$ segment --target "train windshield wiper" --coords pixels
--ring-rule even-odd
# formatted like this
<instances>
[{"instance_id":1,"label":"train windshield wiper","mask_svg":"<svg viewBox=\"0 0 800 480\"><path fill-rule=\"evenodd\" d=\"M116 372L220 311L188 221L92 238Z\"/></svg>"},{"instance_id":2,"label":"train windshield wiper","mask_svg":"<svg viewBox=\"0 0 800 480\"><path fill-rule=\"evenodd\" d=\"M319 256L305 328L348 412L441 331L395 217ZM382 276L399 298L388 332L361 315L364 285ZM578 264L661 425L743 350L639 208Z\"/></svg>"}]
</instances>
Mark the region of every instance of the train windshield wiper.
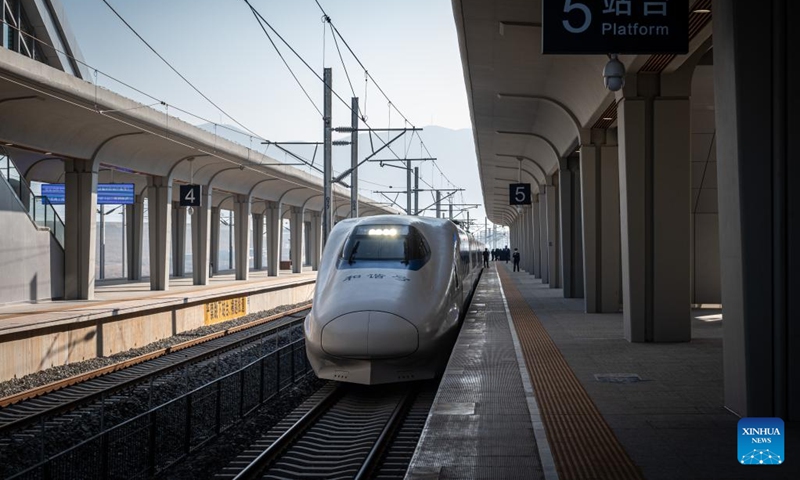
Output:
<instances>
[{"instance_id":1,"label":"train windshield wiper","mask_svg":"<svg viewBox=\"0 0 800 480\"><path fill-rule=\"evenodd\" d=\"M409 264L408 247L408 243L407 239L405 240L404 241L404 256L402 261L401 262L402 264L407 265Z\"/></svg>"},{"instance_id":2,"label":"train windshield wiper","mask_svg":"<svg viewBox=\"0 0 800 480\"><path fill-rule=\"evenodd\" d=\"M348 264L351 265L355 262L355 256L357 252L358 248L360 244L360 241L357 241L354 246L349 256L348 260Z\"/></svg>"}]
</instances>

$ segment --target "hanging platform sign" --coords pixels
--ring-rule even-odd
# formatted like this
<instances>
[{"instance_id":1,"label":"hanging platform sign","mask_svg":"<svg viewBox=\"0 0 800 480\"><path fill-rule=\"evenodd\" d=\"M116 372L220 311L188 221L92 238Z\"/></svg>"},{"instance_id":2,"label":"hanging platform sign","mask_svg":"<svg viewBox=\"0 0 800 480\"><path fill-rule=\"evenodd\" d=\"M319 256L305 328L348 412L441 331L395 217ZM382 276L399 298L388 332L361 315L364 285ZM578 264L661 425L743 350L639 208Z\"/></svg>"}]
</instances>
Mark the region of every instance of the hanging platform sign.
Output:
<instances>
[{"instance_id":1,"label":"hanging platform sign","mask_svg":"<svg viewBox=\"0 0 800 480\"><path fill-rule=\"evenodd\" d=\"M542 0L542 53L549 54L683 54L688 52L688 32L689 4L687 0Z\"/></svg>"},{"instance_id":2,"label":"hanging platform sign","mask_svg":"<svg viewBox=\"0 0 800 480\"><path fill-rule=\"evenodd\" d=\"M531 183L517 183L509 185L510 205L529 205L532 203L531 188Z\"/></svg>"},{"instance_id":3,"label":"hanging platform sign","mask_svg":"<svg viewBox=\"0 0 800 480\"><path fill-rule=\"evenodd\" d=\"M201 185L192 184L190 185L180 185L180 206L185 207L201 207Z\"/></svg>"}]
</instances>

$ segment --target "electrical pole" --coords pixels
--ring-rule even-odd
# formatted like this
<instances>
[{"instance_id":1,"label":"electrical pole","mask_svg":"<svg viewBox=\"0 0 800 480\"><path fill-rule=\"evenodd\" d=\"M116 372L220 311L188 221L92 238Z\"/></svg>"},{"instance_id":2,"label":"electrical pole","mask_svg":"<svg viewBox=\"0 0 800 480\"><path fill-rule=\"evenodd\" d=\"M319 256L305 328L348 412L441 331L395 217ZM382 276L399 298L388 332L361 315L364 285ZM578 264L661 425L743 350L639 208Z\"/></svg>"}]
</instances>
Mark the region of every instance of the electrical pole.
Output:
<instances>
[{"instance_id":1,"label":"electrical pole","mask_svg":"<svg viewBox=\"0 0 800 480\"><path fill-rule=\"evenodd\" d=\"M351 98L351 107L352 111L351 120L351 125L353 130L351 134L351 166L352 170L351 179L351 199L350 218L357 218L358 216L358 151L359 103L358 97Z\"/></svg>"},{"instance_id":2,"label":"electrical pole","mask_svg":"<svg viewBox=\"0 0 800 480\"><path fill-rule=\"evenodd\" d=\"M332 72L331 68L324 68L324 114L323 118L324 122L324 151L323 155L324 161L323 174L324 195L322 225L322 241L323 249L327 242L332 226L332 211L331 207L332 199L332 105Z\"/></svg>"},{"instance_id":3,"label":"electrical pole","mask_svg":"<svg viewBox=\"0 0 800 480\"><path fill-rule=\"evenodd\" d=\"M415 215L419 215L419 167L415 167L414 170L415 177L414 188L414 209Z\"/></svg>"},{"instance_id":4,"label":"electrical pole","mask_svg":"<svg viewBox=\"0 0 800 480\"><path fill-rule=\"evenodd\" d=\"M413 215L412 204L412 173L411 160L406 160L407 192L407 204L406 209L407 215Z\"/></svg>"},{"instance_id":5,"label":"electrical pole","mask_svg":"<svg viewBox=\"0 0 800 480\"><path fill-rule=\"evenodd\" d=\"M441 191L437 190L436 191L436 218L441 218Z\"/></svg>"},{"instance_id":6,"label":"electrical pole","mask_svg":"<svg viewBox=\"0 0 800 480\"><path fill-rule=\"evenodd\" d=\"M451 204L449 204L449 219L452 220L453 220L453 205Z\"/></svg>"}]
</instances>

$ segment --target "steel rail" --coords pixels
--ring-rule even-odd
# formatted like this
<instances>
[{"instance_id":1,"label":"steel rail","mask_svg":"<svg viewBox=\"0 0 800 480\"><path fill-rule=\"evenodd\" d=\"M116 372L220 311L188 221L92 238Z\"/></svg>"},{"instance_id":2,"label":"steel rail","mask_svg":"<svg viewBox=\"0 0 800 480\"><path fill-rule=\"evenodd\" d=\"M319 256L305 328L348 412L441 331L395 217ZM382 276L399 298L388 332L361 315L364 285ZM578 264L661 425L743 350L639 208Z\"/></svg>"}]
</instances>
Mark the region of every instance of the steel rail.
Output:
<instances>
[{"instance_id":1,"label":"steel rail","mask_svg":"<svg viewBox=\"0 0 800 480\"><path fill-rule=\"evenodd\" d=\"M420 393L420 385L415 385L401 393L391 393L389 398L365 396L358 388L344 387L340 384L322 397L283 432L269 433L265 439L273 435L280 435L254 458L247 454L236 459L226 471L217 476L239 480L248 480L258 478L292 477L298 471L308 468L314 468L318 476L341 475L348 471L357 480L369 479L379 470L381 463L394 441L396 435L402 428L408 413L413 407ZM367 446L369 450L359 454L360 446L343 458L332 457L330 451L318 451L319 458L312 459L307 455L310 447L324 438L324 443L336 451L346 448L353 440L353 434L362 438L354 441L363 445L371 437ZM231 471L236 471L243 464L247 464L233 476ZM352 428L359 429L358 424L364 428L356 434ZM252 447L247 452L259 449Z\"/></svg>"},{"instance_id":2,"label":"steel rail","mask_svg":"<svg viewBox=\"0 0 800 480\"><path fill-rule=\"evenodd\" d=\"M265 450L235 476L233 480L246 480L258 478L269 465L276 459L293 443L306 432L308 428L314 424L318 418L322 416L343 394L344 387L340 386L333 389L326 395Z\"/></svg>"},{"instance_id":3,"label":"steel rail","mask_svg":"<svg viewBox=\"0 0 800 480\"><path fill-rule=\"evenodd\" d=\"M395 433L402 423L402 419L410 408L417 394L417 388L412 388L407 391L394 410L390 418L370 451L365 459L363 464L354 478L354 480L365 480L371 478L381 459L383 454L391 443Z\"/></svg>"}]
</instances>

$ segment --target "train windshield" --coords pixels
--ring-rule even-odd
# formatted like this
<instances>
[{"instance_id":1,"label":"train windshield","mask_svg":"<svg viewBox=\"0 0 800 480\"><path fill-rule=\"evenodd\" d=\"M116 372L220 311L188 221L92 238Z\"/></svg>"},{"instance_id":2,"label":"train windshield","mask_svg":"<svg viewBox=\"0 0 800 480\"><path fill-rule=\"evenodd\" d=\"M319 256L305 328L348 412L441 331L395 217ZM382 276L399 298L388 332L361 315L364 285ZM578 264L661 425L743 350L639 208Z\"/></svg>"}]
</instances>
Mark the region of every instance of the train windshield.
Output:
<instances>
[{"instance_id":1,"label":"train windshield","mask_svg":"<svg viewBox=\"0 0 800 480\"><path fill-rule=\"evenodd\" d=\"M421 267L430 257L430 250L423 236L416 228L409 226L387 225L370 225L357 227L347 240L339 262L339 268L346 268L376 267L385 268L403 268L415 270Z\"/></svg>"}]
</instances>

